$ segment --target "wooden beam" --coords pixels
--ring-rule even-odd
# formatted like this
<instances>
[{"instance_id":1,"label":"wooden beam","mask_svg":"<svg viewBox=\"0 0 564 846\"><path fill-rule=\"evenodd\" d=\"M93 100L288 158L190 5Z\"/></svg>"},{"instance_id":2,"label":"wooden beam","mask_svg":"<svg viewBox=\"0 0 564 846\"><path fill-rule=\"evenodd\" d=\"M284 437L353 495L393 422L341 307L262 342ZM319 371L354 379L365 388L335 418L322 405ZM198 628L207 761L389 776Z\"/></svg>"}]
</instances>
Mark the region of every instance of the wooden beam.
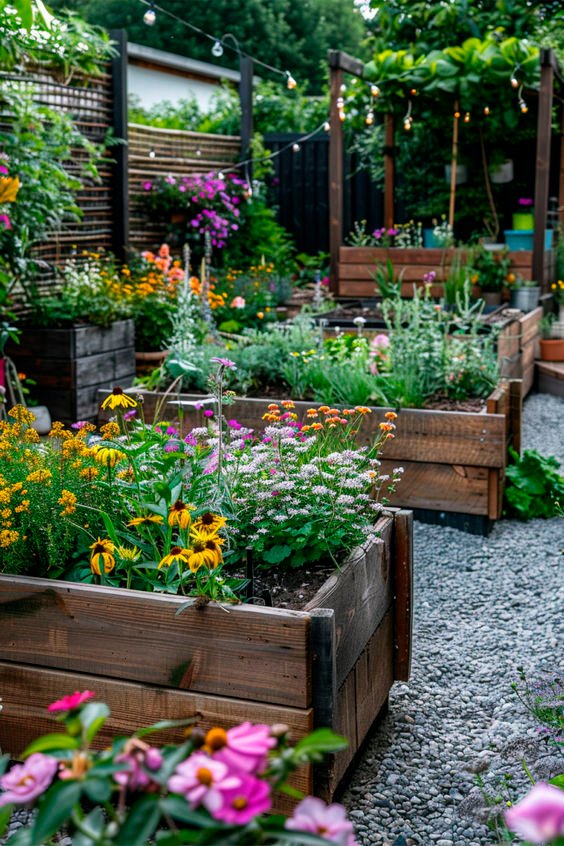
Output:
<instances>
[{"instance_id":1,"label":"wooden beam","mask_svg":"<svg viewBox=\"0 0 564 846\"><path fill-rule=\"evenodd\" d=\"M331 69L344 71L355 76L363 78L364 73L364 64L363 62L352 57L343 51L335 50L329 50L329 64Z\"/></svg>"},{"instance_id":2,"label":"wooden beam","mask_svg":"<svg viewBox=\"0 0 564 846\"><path fill-rule=\"evenodd\" d=\"M253 62L251 57L240 55L240 80L239 91L241 111L241 122L240 126L241 144L241 153L243 161L251 157L251 146L253 131ZM252 180L252 167L249 163L248 169L244 172L248 175L249 180Z\"/></svg>"},{"instance_id":3,"label":"wooden beam","mask_svg":"<svg viewBox=\"0 0 564 846\"><path fill-rule=\"evenodd\" d=\"M413 512L408 510L398 510L394 516L394 541L392 562L394 583L394 679L398 681L408 681L411 669L413 614Z\"/></svg>"},{"instance_id":4,"label":"wooden beam","mask_svg":"<svg viewBox=\"0 0 564 846\"><path fill-rule=\"evenodd\" d=\"M112 203L113 209L112 249L118 260L126 261L129 242L129 209L128 186L128 102L127 79L127 33L125 29L109 31L116 52L111 63L113 111L113 136L121 142L112 147L111 155L114 162L113 167Z\"/></svg>"},{"instance_id":5,"label":"wooden beam","mask_svg":"<svg viewBox=\"0 0 564 846\"><path fill-rule=\"evenodd\" d=\"M541 76L538 111L536 164L535 191L535 207L533 253L533 279L543 286L546 281L544 277L545 235L547 221L550 163L552 109L553 101L554 75L554 55L552 50L541 50L540 58L541 64Z\"/></svg>"},{"instance_id":6,"label":"wooden beam","mask_svg":"<svg viewBox=\"0 0 564 846\"><path fill-rule=\"evenodd\" d=\"M564 228L564 106L561 106L560 141L560 164L559 187L558 214L559 227Z\"/></svg>"},{"instance_id":7,"label":"wooden beam","mask_svg":"<svg viewBox=\"0 0 564 846\"><path fill-rule=\"evenodd\" d=\"M384 158L384 221L386 228L392 228L394 225L394 201L395 159L395 137L394 116L392 112L385 115L385 135Z\"/></svg>"},{"instance_id":8,"label":"wooden beam","mask_svg":"<svg viewBox=\"0 0 564 846\"><path fill-rule=\"evenodd\" d=\"M338 265L339 251L342 239L343 221L343 159L344 137L343 127L339 115L340 110L337 104L338 99L341 95L341 87L343 79L343 71L339 67L335 67L330 64L330 128L329 151L329 235L330 257L330 289L333 294L339 294ZM331 51L330 57L334 53L339 51Z\"/></svg>"}]
</instances>

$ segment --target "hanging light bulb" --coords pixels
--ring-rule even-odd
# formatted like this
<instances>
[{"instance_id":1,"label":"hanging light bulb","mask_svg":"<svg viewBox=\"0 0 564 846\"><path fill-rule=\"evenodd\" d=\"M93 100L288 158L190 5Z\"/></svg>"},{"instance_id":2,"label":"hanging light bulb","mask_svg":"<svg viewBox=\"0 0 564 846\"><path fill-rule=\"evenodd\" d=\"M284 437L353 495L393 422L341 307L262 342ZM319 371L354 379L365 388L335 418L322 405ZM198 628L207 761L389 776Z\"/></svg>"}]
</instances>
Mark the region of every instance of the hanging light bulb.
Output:
<instances>
[{"instance_id":1,"label":"hanging light bulb","mask_svg":"<svg viewBox=\"0 0 564 846\"><path fill-rule=\"evenodd\" d=\"M483 110L484 115L489 116L491 112L490 108L486 105Z\"/></svg>"},{"instance_id":2,"label":"hanging light bulb","mask_svg":"<svg viewBox=\"0 0 564 846\"><path fill-rule=\"evenodd\" d=\"M371 126L374 122L374 112L371 110L369 110L366 116L365 121L365 122L367 126Z\"/></svg>"},{"instance_id":3,"label":"hanging light bulb","mask_svg":"<svg viewBox=\"0 0 564 846\"><path fill-rule=\"evenodd\" d=\"M150 158L155 158L156 156L155 150L151 149L148 154Z\"/></svg>"},{"instance_id":4,"label":"hanging light bulb","mask_svg":"<svg viewBox=\"0 0 564 846\"><path fill-rule=\"evenodd\" d=\"M300 152L301 147L300 146L298 143L294 143L292 146L292 150L295 154L296 153Z\"/></svg>"},{"instance_id":5,"label":"hanging light bulb","mask_svg":"<svg viewBox=\"0 0 564 846\"><path fill-rule=\"evenodd\" d=\"M195 150L196 157L200 157L201 155L201 151L199 148Z\"/></svg>"},{"instance_id":6,"label":"hanging light bulb","mask_svg":"<svg viewBox=\"0 0 564 846\"><path fill-rule=\"evenodd\" d=\"M460 110L459 112L457 109L454 113L454 117L455 119L459 119L461 116Z\"/></svg>"},{"instance_id":7,"label":"hanging light bulb","mask_svg":"<svg viewBox=\"0 0 564 846\"><path fill-rule=\"evenodd\" d=\"M323 123L323 128L325 132L330 132L330 125L329 121L325 121L324 125Z\"/></svg>"},{"instance_id":8,"label":"hanging light bulb","mask_svg":"<svg viewBox=\"0 0 564 846\"><path fill-rule=\"evenodd\" d=\"M519 101L519 105L521 113L526 114L528 111L528 107L524 99L521 98Z\"/></svg>"},{"instance_id":9,"label":"hanging light bulb","mask_svg":"<svg viewBox=\"0 0 564 846\"><path fill-rule=\"evenodd\" d=\"M152 3L144 14L143 19L144 23L148 26L153 26L156 21L156 12L154 8Z\"/></svg>"},{"instance_id":10,"label":"hanging light bulb","mask_svg":"<svg viewBox=\"0 0 564 846\"><path fill-rule=\"evenodd\" d=\"M516 89L519 87L519 82L517 78L513 75L512 75L510 79L510 83L513 88Z\"/></svg>"},{"instance_id":11,"label":"hanging light bulb","mask_svg":"<svg viewBox=\"0 0 564 846\"><path fill-rule=\"evenodd\" d=\"M289 71L286 71L286 85L289 90L293 90L297 87L297 83Z\"/></svg>"},{"instance_id":12,"label":"hanging light bulb","mask_svg":"<svg viewBox=\"0 0 564 846\"><path fill-rule=\"evenodd\" d=\"M346 115L344 110L342 108L339 112L339 119L342 123L343 122L346 120Z\"/></svg>"},{"instance_id":13,"label":"hanging light bulb","mask_svg":"<svg viewBox=\"0 0 564 846\"><path fill-rule=\"evenodd\" d=\"M412 127L413 122L411 117L404 119L403 127L405 131L410 131Z\"/></svg>"},{"instance_id":14,"label":"hanging light bulb","mask_svg":"<svg viewBox=\"0 0 564 846\"><path fill-rule=\"evenodd\" d=\"M464 121L466 124L470 123L471 117L470 112L466 112L464 116Z\"/></svg>"},{"instance_id":15,"label":"hanging light bulb","mask_svg":"<svg viewBox=\"0 0 564 846\"><path fill-rule=\"evenodd\" d=\"M376 84L372 84L370 90L371 94L374 98L378 97L380 93L380 89Z\"/></svg>"},{"instance_id":16,"label":"hanging light bulb","mask_svg":"<svg viewBox=\"0 0 564 846\"><path fill-rule=\"evenodd\" d=\"M211 49L212 54L216 57L221 57L224 51L222 43L220 39L216 39Z\"/></svg>"},{"instance_id":17,"label":"hanging light bulb","mask_svg":"<svg viewBox=\"0 0 564 846\"><path fill-rule=\"evenodd\" d=\"M338 97L336 103L337 107L341 110L344 106L344 98L342 97Z\"/></svg>"},{"instance_id":18,"label":"hanging light bulb","mask_svg":"<svg viewBox=\"0 0 564 846\"><path fill-rule=\"evenodd\" d=\"M224 178L224 173L220 171L217 175L219 180L223 180Z\"/></svg>"},{"instance_id":19,"label":"hanging light bulb","mask_svg":"<svg viewBox=\"0 0 564 846\"><path fill-rule=\"evenodd\" d=\"M410 94L414 96L416 96L418 95L418 91L416 88L412 88L411 90L410 88Z\"/></svg>"},{"instance_id":20,"label":"hanging light bulb","mask_svg":"<svg viewBox=\"0 0 564 846\"><path fill-rule=\"evenodd\" d=\"M346 92L346 84L342 83L344 84L341 84L340 89L341 92L344 93Z\"/></svg>"}]
</instances>

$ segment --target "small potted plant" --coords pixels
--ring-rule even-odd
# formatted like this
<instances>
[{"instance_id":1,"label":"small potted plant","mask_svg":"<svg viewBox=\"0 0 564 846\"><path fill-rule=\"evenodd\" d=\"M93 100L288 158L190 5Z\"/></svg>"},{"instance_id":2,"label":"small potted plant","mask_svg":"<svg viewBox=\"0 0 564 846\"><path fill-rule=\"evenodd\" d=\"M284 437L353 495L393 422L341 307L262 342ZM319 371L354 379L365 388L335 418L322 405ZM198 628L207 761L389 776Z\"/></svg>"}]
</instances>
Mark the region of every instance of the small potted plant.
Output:
<instances>
[{"instance_id":1,"label":"small potted plant","mask_svg":"<svg viewBox=\"0 0 564 846\"><path fill-rule=\"evenodd\" d=\"M501 305L502 291L507 284L510 268L510 261L507 249L492 251L480 245L476 250L472 259L470 281L480 287L481 296L487 306Z\"/></svg>"},{"instance_id":2,"label":"small potted plant","mask_svg":"<svg viewBox=\"0 0 564 846\"><path fill-rule=\"evenodd\" d=\"M556 329L561 328L562 330L562 335L559 334L558 337L564 337L564 280L560 279L551 284L550 288L553 298L559 309L558 321L555 321Z\"/></svg>"},{"instance_id":3,"label":"small potted plant","mask_svg":"<svg viewBox=\"0 0 564 846\"><path fill-rule=\"evenodd\" d=\"M538 305L540 294L540 288L534 280L527 280L517 274L509 273L507 277L507 281L510 286L510 303L512 308L518 309L525 313L533 310Z\"/></svg>"},{"instance_id":4,"label":"small potted plant","mask_svg":"<svg viewBox=\"0 0 564 846\"><path fill-rule=\"evenodd\" d=\"M553 333L553 328L555 320L555 315L549 314L540 320L539 329L541 334L540 347L540 357L542 361L559 362L564 360L564 338L555 337Z\"/></svg>"}]
</instances>

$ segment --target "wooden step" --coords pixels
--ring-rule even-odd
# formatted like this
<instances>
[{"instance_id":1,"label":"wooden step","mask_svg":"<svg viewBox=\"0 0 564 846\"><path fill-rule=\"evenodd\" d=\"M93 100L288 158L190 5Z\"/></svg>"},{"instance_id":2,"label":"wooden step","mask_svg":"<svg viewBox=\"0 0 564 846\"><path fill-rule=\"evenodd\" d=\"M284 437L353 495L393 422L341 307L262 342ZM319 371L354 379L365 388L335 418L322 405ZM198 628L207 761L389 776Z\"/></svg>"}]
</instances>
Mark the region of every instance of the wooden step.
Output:
<instances>
[{"instance_id":1,"label":"wooden step","mask_svg":"<svg viewBox=\"0 0 564 846\"><path fill-rule=\"evenodd\" d=\"M546 393L562 397L564 397L564 362L556 362L536 361L536 380L537 390L541 393Z\"/></svg>"}]
</instances>

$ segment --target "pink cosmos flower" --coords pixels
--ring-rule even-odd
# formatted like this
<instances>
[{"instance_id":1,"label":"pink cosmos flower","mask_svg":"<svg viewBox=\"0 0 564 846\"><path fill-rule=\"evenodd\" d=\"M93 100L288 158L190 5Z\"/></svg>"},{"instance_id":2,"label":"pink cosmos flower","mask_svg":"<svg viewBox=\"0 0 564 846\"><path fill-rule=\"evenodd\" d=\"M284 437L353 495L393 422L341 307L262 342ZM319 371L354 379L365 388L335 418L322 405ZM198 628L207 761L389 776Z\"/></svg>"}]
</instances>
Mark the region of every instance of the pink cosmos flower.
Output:
<instances>
[{"instance_id":1,"label":"pink cosmos flower","mask_svg":"<svg viewBox=\"0 0 564 846\"><path fill-rule=\"evenodd\" d=\"M7 230L11 230L12 226L9 216L6 214L0 214L0 227L2 227Z\"/></svg>"},{"instance_id":2,"label":"pink cosmos flower","mask_svg":"<svg viewBox=\"0 0 564 846\"><path fill-rule=\"evenodd\" d=\"M0 165L0 174L5 175L7 176L9 172L7 167L4 165Z\"/></svg>"},{"instance_id":3,"label":"pink cosmos flower","mask_svg":"<svg viewBox=\"0 0 564 846\"><path fill-rule=\"evenodd\" d=\"M237 431L243 428L241 424L235 419L233 419L227 421L227 425L231 428Z\"/></svg>"},{"instance_id":4,"label":"pink cosmos flower","mask_svg":"<svg viewBox=\"0 0 564 846\"><path fill-rule=\"evenodd\" d=\"M124 752L115 758L115 762L126 764L127 768L114 774L114 781L123 786L127 786L129 790L134 791L148 787L153 781L149 772L157 772L164 761L160 751L137 738L132 738L125 743Z\"/></svg>"},{"instance_id":5,"label":"pink cosmos flower","mask_svg":"<svg viewBox=\"0 0 564 846\"><path fill-rule=\"evenodd\" d=\"M236 366L235 362L226 358L215 357L210 359L211 362L217 363L224 367L229 368L235 368Z\"/></svg>"},{"instance_id":6,"label":"pink cosmos flower","mask_svg":"<svg viewBox=\"0 0 564 846\"><path fill-rule=\"evenodd\" d=\"M271 810L270 786L267 782L245 774L240 774L240 784L236 787L222 791L223 805L213 813L214 818L231 825L244 825L256 817Z\"/></svg>"},{"instance_id":7,"label":"pink cosmos flower","mask_svg":"<svg viewBox=\"0 0 564 846\"><path fill-rule=\"evenodd\" d=\"M151 191L152 189L152 183L149 181L144 181L142 185L143 190L147 191Z\"/></svg>"},{"instance_id":8,"label":"pink cosmos flower","mask_svg":"<svg viewBox=\"0 0 564 846\"><path fill-rule=\"evenodd\" d=\"M86 690L82 692L76 691L72 694L64 697L50 704L47 709L50 712L54 712L69 711L77 708L82 704L95 696L94 692Z\"/></svg>"},{"instance_id":9,"label":"pink cosmos flower","mask_svg":"<svg viewBox=\"0 0 564 846\"><path fill-rule=\"evenodd\" d=\"M246 304L246 303L245 299L241 296L235 296L231 302L230 307L235 308L244 308Z\"/></svg>"},{"instance_id":10,"label":"pink cosmos flower","mask_svg":"<svg viewBox=\"0 0 564 846\"><path fill-rule=\"evenodd\" d=\"M345 808L339 804L326 805L322 800L312 796L308 796L297 805L291 818L286 821L285 827L290 830L312 833L340 846L357 846L354 836L352 822L347 819Z\"/></svg>"},{"instance_id":11,"label":"pink cosmos flower","mask_svg":"<svg viewBox=\"0 0 564 846\"><path fill-rule=\"evenodd\" d=\"M390 340L388 336L382 333L375 336L370 345L373 350L381 350L387 348L390 344Z\"/></svg>"},{"instance_id":12,"label":"pink cosmos flower","mask_svg":"<svg viewBox=\"0 0 564 846\"><path fill-rule=\"evenodd\" d=\"M253 724L247 721L226 731L226 743L215 752L214 758L223 761L232 768L249 773L255 773L264 768L267 752L276 746L277 740L271 736L270 726L263 724Z\"/></svg>"},{"instance_id":13,"label":"pink cosmos flower","mask_svg":"<svg viewBox=\"0 0 564 846\"><path fill-rule=\"evenodd\" d=\"M136 418L135 417L137 413L137 409L130 409L130 410L124 413L123 415L123 419L127 421L132 420L130 419Z\"/></svg>"},{"instance_id":14,"label":"pink cosmos flower","mask_svg":"<svg viewBox=\"0 0 564 846\"><path fill-rule=\"evenodd\" d=\"M213 410L209 409L205 409L203 413L203 416L207 418L211 418L215 415L214 414Z\"/></svg>"},{"instance_id":15,"label":"pink cosmos flower","mask_svg":"<svg viewBox=\"0 0 564 846\"><path fill-rule=\"evenodd\" d=\"M59 763L54 757L34 752L24 763L13 766L5 775L0 778L0 786L5 792L0 797L0 807L10 804L25 804L35 799L48 789L58 769Z\"/></svg>"},{"instance_id":16,"label":"pink cosmos flower","mask_svg":"<svg viewBox=\"0 0 564 846\"><path fill-rule=\"evenodd\" d=\"M505 820L510 830L514 832L520 837L534 844L543 844L564 835L564 791L544 782L538 782L522 800L505 812Z\"/></svg>"},{"instance_id":17,"label":"pink cosmos flower","mask_svg":"<svg viewBox=\"0 0 564 846\"><path fill-rule=\"evenodd\" d=\"M238 787L241 783L241 778L230 771L227 765L200 752L196 752L178 766L168 781L169 791L183 795L193 808L202 804L211 814L215 814L223 805L223 792Z\"/></svg>"},{"instance_id":18,"label":"pink cosmos flower","mask_svg":"<svg viewBox=\"0 0 564 846\"><path fill-rule=\"evenodd\" d=\"M82 430L85 426L89 425L87 421L75 421L77 422L71 424L71 428L75 430Z\"/></svg>"}]
</instances>

